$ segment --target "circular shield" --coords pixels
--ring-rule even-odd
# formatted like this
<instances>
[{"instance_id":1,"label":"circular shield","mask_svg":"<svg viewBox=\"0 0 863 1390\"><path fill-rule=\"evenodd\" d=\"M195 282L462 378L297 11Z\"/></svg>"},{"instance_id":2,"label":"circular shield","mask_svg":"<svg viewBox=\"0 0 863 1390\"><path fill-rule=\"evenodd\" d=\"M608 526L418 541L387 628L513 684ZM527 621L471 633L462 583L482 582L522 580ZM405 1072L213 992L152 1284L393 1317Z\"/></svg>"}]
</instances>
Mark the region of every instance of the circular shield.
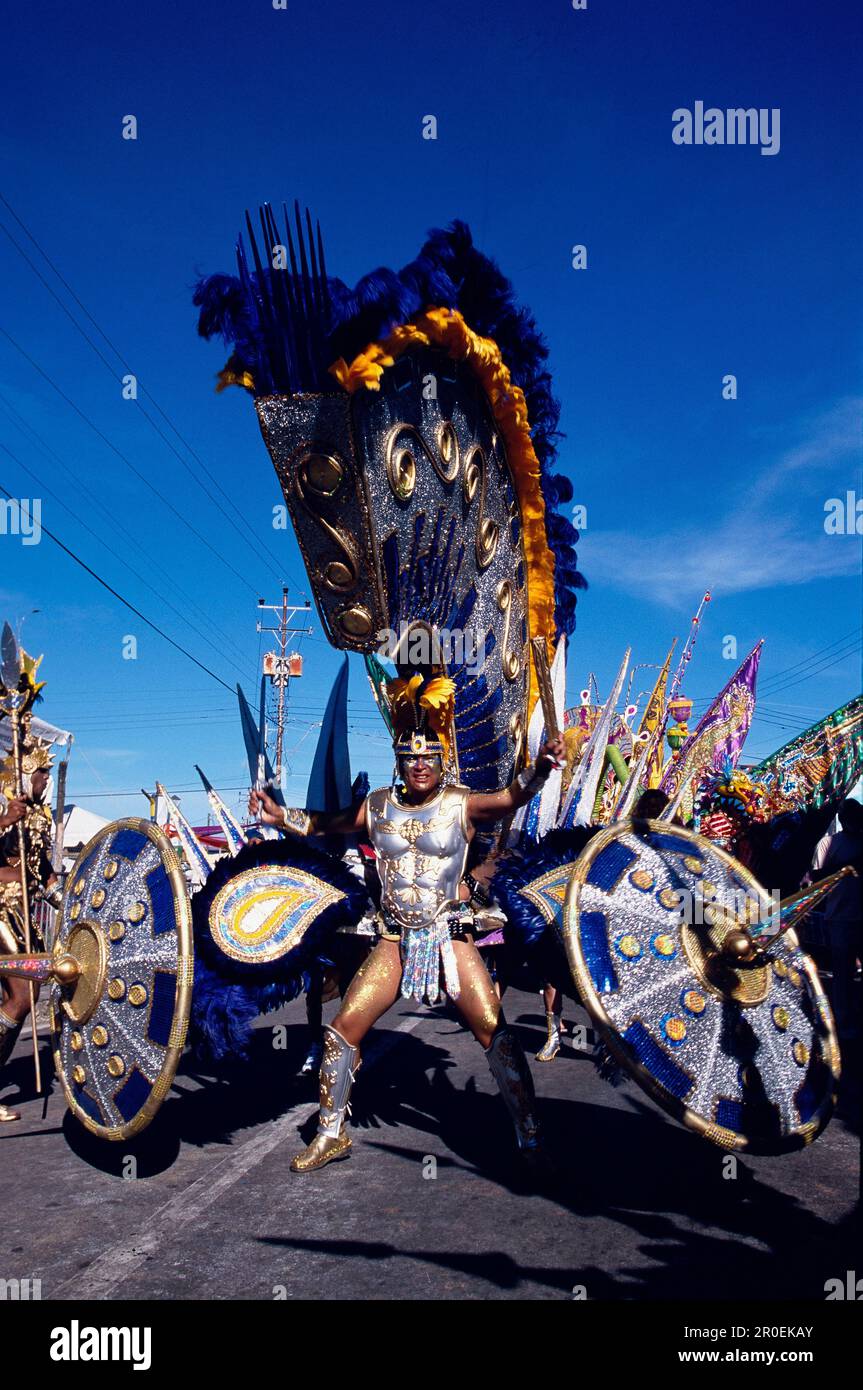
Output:
<instances>
[{"instance_id":1,"label":"circular shield","mask_svg":"<svg viewBox=\"0 0 863 1390\"><path fill-rule=\"evenodd\" d=\"M306 870L287 864L261 864L237 874L226 882L213 901L209 911L209 926L213 941L226 956L248 964L272 962L283 957L300 943L310 925L332 904L346 896L342 891Z\"/></svg>"},{"instance_id":2,"label":"circular shield","mask_svg":"<svg viewBox=\"0 0 863 1390\"><path fill-rule=\"evenodd\" d=\"M89 1131L109 1140L125 1139L142 1131L153 1118L171 1086L185 1041L193 982L193 955L190 899L178 858L164 834L152 822L127 818L107 825L82 848L67 882L54 949L55 955L73 957L80 973L73 983L51 985L50 1010L54 1061L69 1108Z\"/></svg>"},{"instance_id":3,"label":"circular shield","mask_svg":"<svg viewBox=\"0 0 863 1390\"><path fill-rule=\"evenodd\" d=\"M774 1154L811 1142L830 1119L839 1071L839 1053L831 1014L814 966L790 930L761 957L748 944L775 929L766 925L777 904L742 865L701 836L664 822L648 821L614 825L592 839L574 866L566 895L563 936L570 968L581 998L615 1059L669 1113L722 1148Z\"/></svg>"}]
</instances>

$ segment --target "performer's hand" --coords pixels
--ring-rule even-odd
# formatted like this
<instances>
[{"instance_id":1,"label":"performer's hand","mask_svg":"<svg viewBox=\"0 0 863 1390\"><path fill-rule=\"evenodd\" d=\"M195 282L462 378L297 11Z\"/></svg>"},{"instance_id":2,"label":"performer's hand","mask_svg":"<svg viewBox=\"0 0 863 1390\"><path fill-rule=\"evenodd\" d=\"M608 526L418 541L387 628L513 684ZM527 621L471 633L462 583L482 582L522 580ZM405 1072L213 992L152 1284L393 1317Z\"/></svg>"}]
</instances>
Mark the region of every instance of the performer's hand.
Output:
<instances>
[{"instance_id":1,"label":"performer's hand","mask_svg":"<svg viewBox=\"0 0 863 1390\"><path fill-rule=\"evenodd\" d=\"M553 769L562 769L565 764L565 744L562 736L558 735L557 737L546 742L540 750L536 762L537 776L546 779Z\"/></svg>"},{"instance_id":2,"label":"performer's hand","mask_svg":"<svg viewBox=\"0 0 863 1390\"><path fill-rule=\"evenodd\" d=\"M250 813L257 816L264 823L277 826L284 826L284 819L282 810L269 794L265 791L252 790L249 797L248 808Z\"/></svg>"},{"instance_id":3,"label":"performer's hand","mask_svg":"<svg viewBox=\"0 0 863 1390\"><path fill-rule=\"evenodd\" d=\"M0 818L0 829L5 829L15 824L24 818L26 811L26 804L23 799L13 798L8 803L5 811Z\"/></svg>"}]
</instances>

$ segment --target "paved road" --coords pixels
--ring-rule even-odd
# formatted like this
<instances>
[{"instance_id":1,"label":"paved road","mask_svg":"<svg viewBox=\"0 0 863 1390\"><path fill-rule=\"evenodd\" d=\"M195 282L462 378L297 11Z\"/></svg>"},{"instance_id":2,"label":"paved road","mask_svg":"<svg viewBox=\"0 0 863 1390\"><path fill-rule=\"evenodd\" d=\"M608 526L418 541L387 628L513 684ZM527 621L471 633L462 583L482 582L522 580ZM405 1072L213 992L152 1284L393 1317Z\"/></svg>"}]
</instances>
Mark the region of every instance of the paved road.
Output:
<instances>
[{"instance_id":1,"label":"paved road","mask_svg":"<svg viewBox=\"0 0 863 1390\"><path fill-rule=\"evenodd\" d=\"M724 1155L667 1119L631 1085L614 1089L599 1079L591 1059L569 1048L552 1065L534 1067L545 1130L562 1172L556 1186L542 1194L524 1190L507 1120L477 1043L443 1012L400 1006L369 1039L355 1096L352 1158L312 1176L293 1177L288 1159L314 1131L315 1097L312 1085L294 1076L305 1046L304 1006L298 1001L258 1025L251 1064L216 1078L187 1061L157 1123L133 1144L108 1145L93 1139L68 1117L55 1082L43 1120L43 1101L32 1098L32 1065L21 1045L11 1065L4 1100L23 1094L24 1123L0 1128L0 1278L41 1278L43 1299L325 1298L570 1299L577 1288L589 1299L693 1298L823 1298L824 1282L854 1267L852 1209L857 1193L858 1137L850 1125L859 1103L859 1071L848 1080L839 1115L813 1148L786 1158L738 1161L736 1179L723 1178ZM506 1007L530 1055L542 1044L540 999L512 991ZM274 1049L272 1023L282 1020L285 1049Z\"/></svg>"}]
</instances>

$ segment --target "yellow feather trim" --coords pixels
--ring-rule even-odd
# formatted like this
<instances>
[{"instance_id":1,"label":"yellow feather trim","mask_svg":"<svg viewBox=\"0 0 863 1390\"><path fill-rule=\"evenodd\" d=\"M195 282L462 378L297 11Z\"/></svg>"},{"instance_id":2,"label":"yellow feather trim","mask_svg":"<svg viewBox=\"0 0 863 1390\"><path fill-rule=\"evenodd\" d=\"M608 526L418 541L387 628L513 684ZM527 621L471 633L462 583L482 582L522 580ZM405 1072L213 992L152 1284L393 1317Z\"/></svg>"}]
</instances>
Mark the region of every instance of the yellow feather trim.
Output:
<instances>
[{"instance_id":1,"label":"yellow feather trim","mask_svg":"<svg viewBox=\"0 0 863 1390\"><path fill-rule=\"evenodd\" d=\"M438 736L444 748L445 758L449 758L450 733L455 707L455 684L449 677L439 676L430 679L417 699L417 693L423 681L422 675L414 675L408 681L398 678L387 682L385 687L396 733L401 734L412 727L415 719L415 703L426 711L428 724Z\"/></svg>"},{"instance_id":2,"label":"yellow feather trim","mask_svg":"<svg viewBox=\"0 0 863 1390\"><path fill-rule=\"evenodd\" d=\"M239 386L253 394L255 389L253 376L247 371L240 373L234 371L227 365L217 376L216 392L219 393L231 386Z\"/></svg>"},{"instance_id":3,"label":"yellow feather trim","mask_svg":"<svg viewBox=\"0 0 863 1390\"><path fill-rule=\"evenodd\" d=\"M473 332L458 311L434 306L404 325L397 326L385 340L371 344L349 364L341 358L328 369L349 394L362 387L378 391L383 371L412 345L442 346L453 359L465 360L481 382L503 437L520 507L527 583L529 636L546 636L550 661L554 652L554 557L548 545L545 521L545 506L540 486L540 465L532 444L524 392L513 382L496 343ZM538 696L536 676L531 662L527 715L528 719Z\"/></svg>"}]
</instances>

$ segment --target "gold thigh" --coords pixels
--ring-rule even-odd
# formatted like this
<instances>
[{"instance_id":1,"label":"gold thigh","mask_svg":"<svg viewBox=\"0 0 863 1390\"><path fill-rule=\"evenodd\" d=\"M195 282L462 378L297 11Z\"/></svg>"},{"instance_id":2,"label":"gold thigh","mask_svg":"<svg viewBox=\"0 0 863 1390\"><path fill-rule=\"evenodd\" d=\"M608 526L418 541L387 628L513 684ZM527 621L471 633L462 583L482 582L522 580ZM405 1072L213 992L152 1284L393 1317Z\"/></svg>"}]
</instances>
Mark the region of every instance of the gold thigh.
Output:
<instances>
[{"instance_id":1,"label":"gold thigh","mask_svg":"<svg viewBox=\"0 0 863 1390\"><path fill-rule=\"evenodd\" d=\"M452 1002L463 1020L484 1048L488 1047L502 1020L501 1004L482 958L474 943L467 941L454 941L453 946L456 956L460 987L460 997Z\"/></svg>"},{"instance_id":2,"label":"gold thigh","mask_svg":"<svg viewBox=\"0 0 863 1390\"><path fill-rule=\"evenodd\" d=\"M355 1047L380 1017L390 1008L398 996L402 972L399 942L381 939L355 975L345 995L339 1012L331 1026Z\"/></svg>"}]
</instances>

